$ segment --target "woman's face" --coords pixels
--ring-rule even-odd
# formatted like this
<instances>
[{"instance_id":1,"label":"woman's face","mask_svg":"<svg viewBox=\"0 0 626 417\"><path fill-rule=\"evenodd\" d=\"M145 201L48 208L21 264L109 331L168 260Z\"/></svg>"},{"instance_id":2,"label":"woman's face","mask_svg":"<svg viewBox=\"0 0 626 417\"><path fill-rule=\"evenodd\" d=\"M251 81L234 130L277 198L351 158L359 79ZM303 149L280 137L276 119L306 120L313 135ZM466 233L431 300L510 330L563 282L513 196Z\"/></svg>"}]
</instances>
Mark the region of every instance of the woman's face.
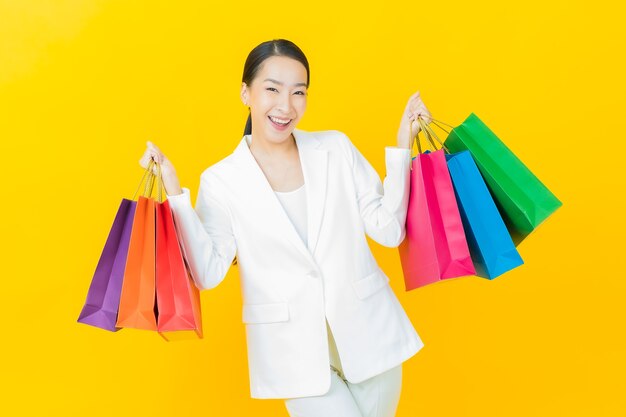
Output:
<instances>
[{"instance_id":1,"label":"woman's face","mask_svg":"<svg viewBox=\"0 0 626 417\"><path fill-rule=\"evenodd\" d=\"M307 96L307 72L303 64L292 58L281 56L272 56L263 62L259 71L249 87L243 82L241 94L242 100L250 107L252 123L252 137L260 137L275 143L280 143L289 139L293 130L303 115L306 108ZM285 125L281 125L280 122L289 122Z\"/></svg>"}]
</instances>

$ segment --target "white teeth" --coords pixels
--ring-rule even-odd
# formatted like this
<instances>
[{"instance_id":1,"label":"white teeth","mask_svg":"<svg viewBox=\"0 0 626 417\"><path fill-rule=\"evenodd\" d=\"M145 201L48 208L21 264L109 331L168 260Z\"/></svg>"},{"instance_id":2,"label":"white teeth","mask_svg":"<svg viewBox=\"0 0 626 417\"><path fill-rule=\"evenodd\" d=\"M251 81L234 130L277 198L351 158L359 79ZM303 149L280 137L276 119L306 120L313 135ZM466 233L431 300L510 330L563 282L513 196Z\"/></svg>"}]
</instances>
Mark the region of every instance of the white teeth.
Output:
<instances>
[{"instance_id":1,"label":"white teeth","mask_svg":"<svg viewBox=\"0 0 626 417\"><path fill-rule=\"evenodd\" d=\"M269 116L271 120L279 124L283 124L284 125L289 123L290 121L290 119L278 119L272 116Z\"/></svg>"}]
</instances>

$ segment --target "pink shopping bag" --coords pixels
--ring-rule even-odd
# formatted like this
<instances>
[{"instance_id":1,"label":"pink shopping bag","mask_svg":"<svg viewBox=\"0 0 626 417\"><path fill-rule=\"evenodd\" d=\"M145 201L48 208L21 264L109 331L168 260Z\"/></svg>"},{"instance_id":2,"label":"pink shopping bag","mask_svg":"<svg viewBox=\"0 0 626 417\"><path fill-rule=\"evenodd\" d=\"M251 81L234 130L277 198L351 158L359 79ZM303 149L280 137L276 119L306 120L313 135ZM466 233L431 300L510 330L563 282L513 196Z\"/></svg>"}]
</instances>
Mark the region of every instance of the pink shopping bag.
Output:
<instances>
[{"instance_id":1,"label":"pink shopping bag","mask_svg":"<svg viewBox=\"0 0 626 417\"><path fill-rule=\"evenodd\" d=\"M418 136L416 140L419 152L412 160L410 178L410 191L406 225L406 237L398 248L402 266L406 291L445 279L477 274L472 261L445 156L444 149L422 152ZM431 142L431 146L436 149L430 137L426 136Z\"/></svg>"}]
</instances>

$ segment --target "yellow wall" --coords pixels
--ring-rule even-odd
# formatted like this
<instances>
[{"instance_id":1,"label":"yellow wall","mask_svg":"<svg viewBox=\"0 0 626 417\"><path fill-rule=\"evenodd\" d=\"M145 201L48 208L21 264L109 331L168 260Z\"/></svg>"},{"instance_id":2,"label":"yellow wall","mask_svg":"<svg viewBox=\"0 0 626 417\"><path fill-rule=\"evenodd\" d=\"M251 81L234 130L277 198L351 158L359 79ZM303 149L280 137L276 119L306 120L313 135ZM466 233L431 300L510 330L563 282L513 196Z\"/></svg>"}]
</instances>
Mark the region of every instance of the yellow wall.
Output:
<instances>
[{"instance_id":1,"label":"yellow wall","mask_svg":"<svg viewBox=\"0 0 626 417\"><path fill-rule=\"evenodd\" d=\"M372 8L361 2L227 2L229 6L213 6L210 1L74 1L1 0L0 5L0 134L3 186L2 221L2 353L0 414L5 415L167 416L179 411L208 416L287 416L282 402L250 400L238 271L234 267L219 288L202 292L205 340L167 343L154 333L129 329L114 333L75 323L121 197L131 197L143 172L137 163L148 139L158 144L175 164L183 186L190 187L195 201L200 171L232 152L241 137L247 112L238 98L243 67L248 52L261 41L284 36L302 47L312 66L307 114L298 127L307 130L339 129L346 132L382 175L385 145L394 145L399 118L409 96L418 89L434 117L458 124L472 111L478 114L565 204L519 248L527 264L493 281L469 277L405 292L397 250L371 244L396 293L427 346L404 365L404 385L398 416L620 416L626 414L624 310L624 142L622 129L625 69L620 59L624 47L623 14L603 1L490 1L384 2Z\"/></svg>"}]
</instances>

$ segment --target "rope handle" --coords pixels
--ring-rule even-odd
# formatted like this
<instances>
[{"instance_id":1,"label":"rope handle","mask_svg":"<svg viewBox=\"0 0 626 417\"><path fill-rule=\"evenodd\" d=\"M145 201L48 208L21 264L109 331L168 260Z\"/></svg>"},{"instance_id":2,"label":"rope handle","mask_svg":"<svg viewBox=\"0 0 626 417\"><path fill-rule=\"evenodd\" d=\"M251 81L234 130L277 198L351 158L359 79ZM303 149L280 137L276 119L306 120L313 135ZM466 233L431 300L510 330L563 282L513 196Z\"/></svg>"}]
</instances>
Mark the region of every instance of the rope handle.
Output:
<instances>
[{"instance_id":1,"label":"rope handle","mask_svg":"<svg viewBox=\"0 0 626 417\"><path fill-rule=\"evenodd\" d=\"M162 194L161 190L164 186L162 181L161 166L155 161L151 158L147 168L145 170L141 180L134 194L132 199L135 200L138 192L141 187L141 184L145 181L144 191L141 195L145 197L151 197L154 187L155 179L157 184L157 197L159 202L162 202ZM157 168L157 174L154 174L152 171L155 164ZM146 175L149 175L147 179L146 180Z\"/></svg>"},{"instance_id":2,"label":"rope handle","mask_svg":"<svg viewBox=\"0 0 626 417\"><path fill-rule=\"evenodd\" d=\"M449 150L439 138L433 130L425 121L420 114L413 122L417 121L420 125L421 130L428 141L434 150L436 151L437 147L434 142L435 139L440 145L443 150L447 153L449 153ZM412 122L409 126L409 136L412 138L411 143L414 138L418 149L418 153L422 154L422 149L419 137L419 132L413 139L412 134ZM437 126L441 127L437 123Z\"/></svg>"},{"instance_id":3,"label":"rope handle","mask_svg":"<svg viewBox=\"0 0 626 417\"><path fill-rule=\"evenodd\" d=\"M445 152L449 154L450 152L449 150L439 138L432 128L422 119L418 117L418 119L425 133L425 134L429 139L434 148L436 149L436 147L433 142L433 138L440 144L442 149L444 149Z\"/></svg>"}]
</instances>

